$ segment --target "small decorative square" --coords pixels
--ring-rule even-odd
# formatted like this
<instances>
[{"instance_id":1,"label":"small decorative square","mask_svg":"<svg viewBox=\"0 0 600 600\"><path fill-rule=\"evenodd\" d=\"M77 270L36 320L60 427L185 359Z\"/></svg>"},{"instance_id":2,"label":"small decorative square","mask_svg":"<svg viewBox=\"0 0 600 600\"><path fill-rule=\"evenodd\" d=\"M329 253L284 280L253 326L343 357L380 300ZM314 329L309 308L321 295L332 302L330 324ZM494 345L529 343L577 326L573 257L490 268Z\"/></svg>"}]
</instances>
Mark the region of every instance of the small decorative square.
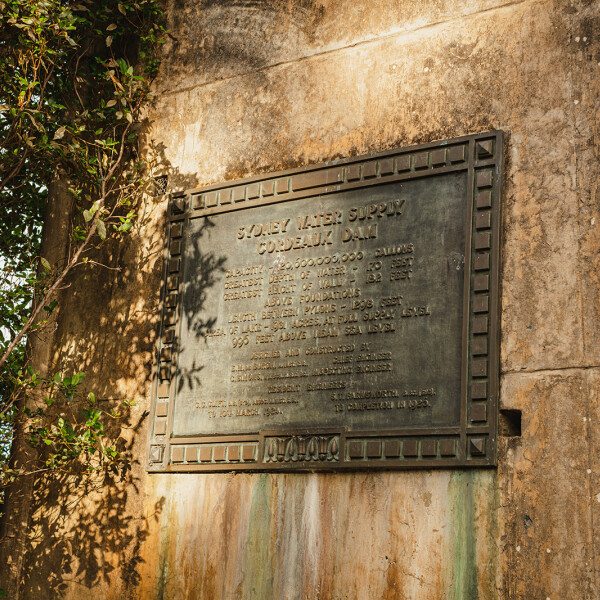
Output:
<instances>
[{"instance_id":1,"label":"small decorative square","mask_svg":"<svg viewBox=\"0 0 600 600\"><path fill-rule=\"evenodd\" d=\"M172 199L171 206L171 214L180 214L184 212L186 207L185 198L183 197L177 197Z\"/></svg>"},{"instance_id":2,"label":"small decorative square","mask_svg":"<svg viewBox=\"0 0 600 600\"><path fill-rule=\"evenodd\" d=\"M171 256L175 257L181 254L181 250L182 246L181 240L175 240L171 242L170 249Z\"/></svg>"},{"instance_id":3,"label":"small decorative square","mask_svg":"<svg viewBox=\"0 0 600 600\"><path fill-rule=\"evenodd\" d=\"M197 448L195 447L186 447L185 452L185 461L188 462L197 462Z\"/></svg>"},{"instance_id":4,"label":"small decorative square","mask_svg":"<svg viewBox=\"0 0 600 600\"><path fill-rule=\"evenodd\" d=\"M165 383L163 383L158 385L157 396L160 398L168 398L169 396L169 385Z\"/></svg>"},{"instance_id":5,"label":"small decorative square","mask_svg":"<svg viewBox=\"0 0 600 600\"><path fill-rule=\"evenodd\" d=\"M446 148L437 149L432 151L431 155L431 159L432 165L438 167L446 165Z\"/></svg>"},{"instance_id":6,"label":"small decorative square","mask_svg":"<svg viewBox=\"0 0 600 600\"><path fill-rule=\"evenodd\" d=\"M384 176L387 175L393 174L394 170L394 162L392 158L388 158L390 159L384 159L380 161L380 175Z\"/></svg>"},{"instance_id":7,"label":"small decorative square","mask_svg":"<svg viewBox=\"0 0 600 600\"><path fill-rule=\"evenodd\" d=\"M272 196L274 193L274 182L272 181L266 181L261 184L262 192L263 197Z\"/></svg>"},{"instance_id":8,"label":"small decorative square","mask_svg":"<svg viewBox=\"0 0 600 600\"><path fill-rule=\"evenodd\" d=\"M491 229L491 211L486 211L477 213L476 220L476 229Z\"/></svg>"},{"instance_id":9,"label":"small decorative square","mask_svg":"<svg viewBox=\"0 0 600 600\"><path fill-rule=\"evenodd\" d=\"M170 260L169 259L168 268L168 272L171 273L175 273L179 271L180 267L180 262L181 264L180 258L174 258Z\"/></svg>"},{"instance_id":10,"label":"small decorative square","mask_svg":"<svg viewBox=\"0 0 600 600\"><path fill-rule=\"evenodd\" d=\"M476 205L477 209L491 208L492 204L492 194L491 190L483 190L479 191L476 197Z\"/></svg>"},{"instance_id":11,"label":"small decorative square","mask_svg":"<svg viewBox=\"0 0 600 600\"><path fill-rule=\"evenodd\" d=\"M437 440L429 439L421 441L421 453L423 457L432 457L437 456Z\"/></svg>"},{"instance_id":12,"label":"small decorative square","mask_svg":"<svg viewBox=\"0 0 600 600\"><path fill-rule=\"evenodd\" d=\"M159 372L159 376L161 381L166 381L171 379L171 369L170 365L164 365L160 367Z\"/></svg>"},{"instance_id":13,"label":"small decorative square","mask_svg":"<svg viewBox=\"0 0 600 600\"><path fill-rule=\"evenodd\" d=\"M473 289L477 292L482 291L489 291L489 275L485 274L479 274L474 277Z\"/></svg>"},{"instance_id":14,"label":"small decorative square","mask_svg":"<svg viewBox=\"0 0 600 600\"><path fill-rule=\"evenodd\" d=\"M350 441L348 445L348 449L349 457L353 459L363 458L363 443L360 441Z\"/></svg>"},{"instance_id":15,"label":"small decorative square","mask_svg":"<svg viewBox=\"0 0 600 600\"><path fill-rule=\"evenodd\" d=\"M473 319L473 333L478 334L487 333L488 329L488 316L478 316Z\"/></svg>"},{"instance_id":16,"label":"small decorative square","mask_svg":"<svg viewBox=\"0 0 600 600\"><path fill-rule=\"evenodd\" d=\"M382 453L382 446L381 441L368 441L366 445L367 458L380 458Z\"/></svg>"},{"instance_id":17,"label":"small decorative square","mask_svg":"<svg viewBox=\"0 0 600 600\"><path fill-rule=\"evenodd\" d=\"M440 450L440 456L456 456L456 440L452 439L443 439L445 440L440 440L439 444Z\"/></svg>"},{"instance_id":18,"label":"small decorative square","mask_svg":"<svg viewBox=\"0 0 600 600\"><path fill-rule=\"evenodd\" d=\"M183 224L181 223L176 223L172 225L171 230L171 238L174 239L182 237L183 229Z\"/></svg>"},{"instance_id":19,"label":"small decorative square","mask_svg":"<svg viewBox=\"0 0 600 600\"><path fill-rule=\"evenodd\" d=\"M476 184L478 188L491 187L493 180L493 175L491 170L481 171L477 172L476 180Z\"/></svg>"},{"instance_id":20,"label":"small decorative square","mask_svg":"<svg viewBox=\"0 0 600 600\"><path fill-rule=\"evenodd\" d=\"M469 452L470 456L481 456L485 455L486 451L486 440L483 438L469 438Z\"/></svg>"},{"instance_id":21,"label":"small decorative square","mask_svg":"<svg viewBox=\"0 0 600 600\"><path fill-rule=\"evenodd\" d=\"M213 191L211 192L207 192L204 196L204 204L205 208L211 208L217 206L218 202L217 192Z\"/></svg>"},{"instance_id":22,"label":"small decorative square","mask_svg":"<svg viewBox=\"0 0 600 600\"><path fill-rule=\"evenodd\" d=\"M474 266L475 270L486 270L490 268L490 253L477 253L475 256Z\"/></svg>"},{"instance_id":23,"label":"small decorative square","mask_svg":"<svg viewBox=\"0 0 600 600\"><path fill-rule=\"evenodd\" d=\"M176 316L176 314L174 310L167 310L165 313L163 324L167 327L175 324Z\"/></svg>"},{"instance_id":24,"label":"small decorative square","mask_svg":"<svg viewBox=\"0 0 600 600\"><path fill-rule=\"evenodd\" d=\"M399 173L403 172L410 171L411 167L411 154L406 154L396 158L396 166Z\"/></svg>"},{"instance_id":25,"label":"small decorative square","mask_svg":"<svg viewBox=\"0 0 600 600\"><path fill-rule=\"evenodd\" d=\"M232 202L231 195L231 189L224 189L219 192L219 205L226 205L231 203Z\"/></svg>"},{"instance_id":26,"label":"small decorative square","mask_svg":"<svg viewBox=\"0 0 600 600\"><path fill-rule=\"evenodd\" d=\"M387 458L396 458L400 456L400 441L385 441L385 448L384 453Z\"/></svg>"},{"instance_id":27,"label":"small decorative square","mask_svg":"<svg viewBox=\"0 0 600 600\"><path fill-rule=\"evenodd\" d=\"M414 155L414 169L425 169L429 167L429 152L422 152Z\"/></svg>"},{"instance_id":28,"label":"small decorative square","mask_svg":"<svg viewBox=\"0 0 600 600\"><path fill-rule=\"evenodd\" d=\"M254 461L255 459L256 450L256 446L252 445L244 445L242 448L242 457L244 461Z\"/></svg>"},{"instance_id":29,"label":"small decorative square","mask_svg":"<svg viewBox=\"0 0 600 600\"><path fill-rule=\"evenodd\" d=\"M240 447L236 445L234 446L230 446L228 447L227 456L228 461L239 461L240 459Z\"/></svg>"},{"instance_id":30,"label":"small decorative square","mask_svg":"<svg viewBox=\"0 0 600 600\"><path fill-rule=\"evenodd\" d=\"M178 446L172 448L171 457L172 455L172 462L183 462L184 460L184 447Z\"/></svg>"},{"instance_id":31,"label":"small decorative square","mask_svg":"<svg viewBox=\"0 0 600 600\"><path fill-rule=\"evenodd\" d=\"M472 366L471 373L472 371L472 376L477 377L485 377L487 374L487 359L474 359L472 362Z\"/></svg>"},{"instance_id":32,"label":"small decorative square","mask_svg":"<svg viewBox=\"0 0 600 600\"><path fill-rule=\"evenodd\" d=\"M404 457L418 457L418 441L413 439L409 440L403 440L402 452Z\"/></svg>"},{"instance_id":33,"label":"small decorative square","mask_svg":"<svg viewBox=\"0 0 600 600\"><path fill-rule=\"evenodd\" d=\"M247 186L247 197L249 200L258 198L259 196L260 188L260 184L258 183L254 183Z\"/></svg>"},{"instance_id":34,"label":"small decorative square","mask_svg":"<svg viewBox=\"0 0 600 600\"><path fill-rule=\"evenodd\" d=\"M169 308L175 308L177 304L178 297L177 294L169 294L166 299L165 305Z\"/></svg>"},{"instance_id":35,"label":"small decorative square","mask_svg":"<svg viewBox=\"0 0 600 600\"><path fill-rule=\"evenodd\" d=\"M449 149L449 158L451 163L465 162L466 158L466 145L461 145L459 146L454 146Z\"/></svg>"},{"instance_id":36,"label":"small decorative square","mask_svg":"<svg viewBox=\"0 0 600 600\"><path fill-rule=\"evenodd\" d=\"M168 414L168 403L166 402L157 402L156 407L156 411L155 413L157 417L166 417Z\"/></svg>"},{"instance_id":37,"label":"small decorative square","mask_svg":"<svg viewBox=\"0 0 600 600\"><path fill-rule=\"evenodd\" d=\"M471 395L472 399L487 399L487 382L482 381L480 382L473 382L471 386Z\"/></svg>"},{"instance_id":38,"label":"small decorative square","mask_svg":"<svg viewBox=\"0 0 600 600\"><path fill-rule=\"evenodd\" d=\"M486 334L482 336L477 336L473 339L472 344L472 351L473 355L486 355L488 352L488 339Z\"/></svg>"},{"instance_id":39,"label":"small decorative square","mask_svg":"<svg viewBox=\"0 0 600 600\"><path fill-rule=\"evenodd\" d=\"M160 359L163 361L167 362L171 360L172 352L171 347L163 347L161 350Z\"/></svg>"},{"instance_id":40,"label":"small decorative square","mask_svg":"<svg viewBox=\"0 0 600 600\"><path fill-rule=\"evenodd\" d=\"M485 295L478 295L474 297L473 304L473 309L475 313L488 312L489 308L489 296Z\"/></svg>"},{"instance_id":41,"label":"small decorative square","mask_svg":"<svg viewBox=\"0 0 600 600\"><path fill-rule=\"evenodd\" d=\"M172 275L167 278L167 288L169 291L178 289L179 283L179 279L177 275Z\"/></svg>"},{"instance_id":42,"label":"small decorative square","mask_svg":"<svg viewBox=\"0 0 600 600\"><path fill-rule=\"evenodd\" d=\"M245 200L245 188L246 187L242 186L241 187L233 188L232 191L232 201L235 203L240 202Z\"/></svg>"},{"instance_id":43,"label":"small decorative square","mask_svg":"<svg viewBox=\"0 0 600 600\"><path fill-rule=\"evenodd\" d=\"M477 158L487 158L493 155L493 140L484 140L476 143Z\"/></svg>"},{"instance_id":44,"label":"small decorative square","mask_svg":"<svg viewBox=\"0 0 600 600\"><path fill-rule=\"evenodd\" d=\"M363 178L366 179L375 177L377 174L377 162L372 161L374 162L369 162L364 164L363 167Z\"/></svg>"},{"instance_id":45,"label":"small decorative square","mask_svg":"<svg viewBox=\"0 0 600 600\"><path fill-rule=\"evenodd\" d=\"M473 404L471 407L471 422L485 422L487 419L487 407L485 403L481 403L479 404Z\"/></svg>"},{"instance_id":46,"label":"small decorative square","mask_svg":"<svg viewBox=\"0 0 600 600\"><path fill-rule=\"evenodd\" d=\"M475 235L475 248L478 250L489 249L491 246L491 232L477 232Z\"/></svg>"},{"instance_id":47,"label":"small decorative square","mask_svg":"<svg viewBox=\"0 0 600 600\"><path fill-rule=\"evenodd\" d=\"M213 452L213 459L216 461L224 461L225 459L225 453L226 447L224 446L215 446Z\"/></svg>"},{"instance_id":48,"label":"small decorative square","mask_svg":"<svg viewBox=\"0 0 600 600\"><path fill-rule=\"evenodd\" d=\"M151 462L162 462L163 458L164 447L160 445L154 445L150 447L149 458Z\"/></svg>"},{"instance_id":49,"label":"small decorative square","mask_svg":"<svg viewBox=\"0 0 600 600\"><path fill-rule=\"evenodd\" d=\"M194 210L198 210L204 208L204 196L201 194L196 194L192 195L192 209Z\"/></svg>"},{"instance_id":50,"label":"small decorative square","mask_svg":"<svg viewBox=\"0 0 600 600\"><path fill-rule=\"evenodd\" d=\"M289 189L289 182L288 178L283 179L277 180L276 185L276 190L277 194L283 194L288 193Z\"/></svg>"},{"instance_id":51,"label":"small decorative square","mask_svg":"<svg viewBox=\"0 0 600 600\"><path fill-rule=\"evenodd\" d=\"M347 168L347 179L350 183L350 181L355 181L360 179L360 165L356 164L352 164L354 165L349 165Z\"/></svg>"},{"instance_id":52,"label":"small decorative square","mask_svg":"<svg viewBox=\"0 0 600 600\"><path fill-rule=\"evenodd\" d=\"M210 462L211 460L211 456L212 448L209 446L201 446L199 450L199 461L202 462Z\"/></svg>"},{"instance_id":53,"label":"small decorative square","mask_svg":"<svg viewBox=\"0 0 600 600\"><path fill-rule=\"evenodd\" d=\"M166 420L156 420L154 424L154 434L157 435L165 435L166 433L167 428L167 424Z\"/></svg>"}]
</instances>

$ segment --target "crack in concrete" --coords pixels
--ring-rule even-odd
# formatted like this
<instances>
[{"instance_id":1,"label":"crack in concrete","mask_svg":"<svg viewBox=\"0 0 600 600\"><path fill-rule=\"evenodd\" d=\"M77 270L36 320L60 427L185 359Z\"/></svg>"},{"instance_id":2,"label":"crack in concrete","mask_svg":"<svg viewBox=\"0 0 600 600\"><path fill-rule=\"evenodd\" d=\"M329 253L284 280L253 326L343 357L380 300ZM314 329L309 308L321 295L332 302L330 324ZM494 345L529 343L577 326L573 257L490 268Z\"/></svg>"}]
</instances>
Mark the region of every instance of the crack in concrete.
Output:
<instances>
[{"instance_id":1,"label":"crack in concrete","mask_svg":"<svg viewBox=\"0 0 600 600\"><path fill-rule=\"evenodd\" d=\"M292 59L277 62L233 75L171 90L161 90L160 94L166 96L189 92L199 88L206 87L219 83L226 83L233 80L280 67L303 62L351 49L356 48L383 41L416 33L440 26L461 21L465 19L471 19L483 14L502 10L522 4L546 3L551 0L513 0L504 4L454 17L449 18L408 29L392 32L376 37L360 40L347 45L316 52Z\"/></svg>"},{"instance_id":2,"label":"crack in concrete","mask_svg":"<svg viewBox=\"0 0 600 600\"><path fill-rule=\"evenodd\" d=\"M583 371L587 371L596 369L600 369L600 365L594 364L590 365L580 365L574 366L554 367L550 367L535 369L522 369L501 371L500 374L501 377L510 375L527 374L548 373L566 371L570 370L575 371L579 370Z\"/></svg>"}]
</instances>

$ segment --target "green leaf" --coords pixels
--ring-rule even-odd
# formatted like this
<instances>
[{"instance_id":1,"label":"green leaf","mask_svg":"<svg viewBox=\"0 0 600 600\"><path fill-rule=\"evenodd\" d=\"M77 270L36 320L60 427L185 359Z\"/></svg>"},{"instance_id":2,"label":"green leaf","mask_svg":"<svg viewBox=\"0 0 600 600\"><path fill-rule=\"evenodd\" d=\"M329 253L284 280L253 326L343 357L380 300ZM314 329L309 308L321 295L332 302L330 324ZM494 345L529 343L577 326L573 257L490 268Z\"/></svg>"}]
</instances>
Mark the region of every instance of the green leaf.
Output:
<instances>
[{"instance_id":1,"label":"green leaf","mask_svg":"<svg viewBox=\"0 0 600 600\"><path fill-rule=\"evenodd\" d=\"M83 211L83 216L86 222L87 222L91 221L93 217L92 213L88 210L87 209Z\"/></svg>"},{"instance_id":2,"label":"green leaf","mask_svg":"<svg viewBox=\"0 0 600 600\"><path fill-rule=\"evenodd\" d=\"M66 127L64 126L62 126L58 128L54 135L54 140L61 139L64 137L66 131Z\"/></svg>"},{"instance_id":3,"label":"green leaf","mask_svg":"<svg viewBox=\"0 0 600 600\"><path fill-rule=\"evenodd\" d=\"M40 260L41 263L44 268L47 272L51 272L52 268L48 260L43 257L41 257Z\"/></svg>"},{"instance_id":4,"label":"green leaf","mask_svg":"<svg viewBox=\"0 0 600 600\"><path fill-rule=\"evenodd\" d=\"M105 223L101 220L99 220L97 226L97 230L99 237L103 240L105 240L107 235Z\"/></svg>"},{"instance_id":5,"label":"green leaf","mask_svg":"<svg viewBox=\"0 0 600 600\"><path fill-rule=\"evenodd\" d=\"M77 373L72 377L72 379L71 384L74 386L79 384L80 381L85 377L85 373L81 372Z\"/></svg>"},{"instance_id":6,"label":"green leaf","mask_svg":"<svg viewBox=\"0 0 600 600\"><path fill-rule=\"evenodd\" d=\"M48 312L49 314L53 312L54 308L58 305L58 301L54 300L48 305L44 306L44 310Z\"/></svg>"}]
</instances>

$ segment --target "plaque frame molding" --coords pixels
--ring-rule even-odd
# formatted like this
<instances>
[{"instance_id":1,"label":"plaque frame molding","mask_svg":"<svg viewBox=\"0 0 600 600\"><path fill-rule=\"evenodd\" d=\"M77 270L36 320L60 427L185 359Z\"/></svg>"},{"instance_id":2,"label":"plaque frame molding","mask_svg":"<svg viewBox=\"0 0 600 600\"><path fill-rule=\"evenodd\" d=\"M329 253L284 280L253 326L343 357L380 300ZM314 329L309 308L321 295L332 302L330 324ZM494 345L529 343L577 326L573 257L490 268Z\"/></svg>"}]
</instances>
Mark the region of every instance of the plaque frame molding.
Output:
<instances>
[{"instance_id":1,"label":"plaque frame molding","mask_svg":"<svg viewBox=\"0 0 600 600\"><path fill-rule=\"evenodd\" d=\"M499 388L499 290L501 210L504 152L504 132L489 131L471 135L318 164L195 188L170 194L161 297L159 330L154 355L151 418L148 437L146 468L150 472L297 471L334 471L388 469L491 467L497 466L498 398ZM171 437L177 360L177 341L179 337L185 233L192 219L228 212L399 181L440 175L460 171L467 171L467 193L461 372L460 426L366 431L339 429L267 430L240 435Z\"/></svg>"}]
</instances>

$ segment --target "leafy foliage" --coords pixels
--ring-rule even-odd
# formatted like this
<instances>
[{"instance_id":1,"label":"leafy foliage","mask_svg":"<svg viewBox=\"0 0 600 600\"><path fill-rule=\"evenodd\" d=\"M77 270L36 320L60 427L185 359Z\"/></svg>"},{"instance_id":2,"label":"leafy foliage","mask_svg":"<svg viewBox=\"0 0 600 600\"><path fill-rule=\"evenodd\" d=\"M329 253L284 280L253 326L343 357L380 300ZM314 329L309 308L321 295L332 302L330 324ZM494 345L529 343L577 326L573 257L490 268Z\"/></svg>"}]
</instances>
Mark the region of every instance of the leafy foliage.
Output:
<instances>
[{"instance_id":1,"label":"leafy foliage","mask_svg":"<svg viewBox=\"0 0 600 600\"><path fill-rule=\"evenodd\" d=\"M23 409L27 422L28 443L40 450L41 459L38 469L60 470L64 472L83 468L88 471L96 471L108 465L117 465L121 455L117 447L118 440L114 437L106 434L104 421L121 419L123 412L133 403L122 400L120 410L113 408L109 410L101 409L92 391L86 394L80 389L85 373L76 373L69 377L57 372L52 378L42 378L28 366L24 372L19 371L17 384L21 394L29 394L36 389L42 391L45 406L39 406L32 409L27 402ZM6 462L1 465L2 469L1 475L4 484L9 483L21 474Z\"/></svg>"},{"instance_id":2,"label":"leafy foliage","mask_svg":"<svg viewBox=\"0 0 600 600\"><path fill-rule=\"evenodd\" d=\"M135 222L137 200L149 182L148 167L138 157L137 146L143 107L150 97L150 84L158 69L156 51L164 32L160 23L162 12L157 0L0 0L0 461L6 457L16 419L25 419L31 431L30 441L46 448L46 469L63 468L77 458L95 454L115 458L117 454L103 445L103 418L108 415L98 409L92 394L83 399L77 394L83 374L44 379L27 367L26 334L43 326L57 306L57 292L69 271L89 260L89 251L110 237L119 237L131 230ZM53 180L67 181L73 204L68 255L54 265L40 255L41 227ZM33 389L47 403L32 410L27 398ZM7 466L5 475L13 478Z\"/></svg>"}]
</instances>

